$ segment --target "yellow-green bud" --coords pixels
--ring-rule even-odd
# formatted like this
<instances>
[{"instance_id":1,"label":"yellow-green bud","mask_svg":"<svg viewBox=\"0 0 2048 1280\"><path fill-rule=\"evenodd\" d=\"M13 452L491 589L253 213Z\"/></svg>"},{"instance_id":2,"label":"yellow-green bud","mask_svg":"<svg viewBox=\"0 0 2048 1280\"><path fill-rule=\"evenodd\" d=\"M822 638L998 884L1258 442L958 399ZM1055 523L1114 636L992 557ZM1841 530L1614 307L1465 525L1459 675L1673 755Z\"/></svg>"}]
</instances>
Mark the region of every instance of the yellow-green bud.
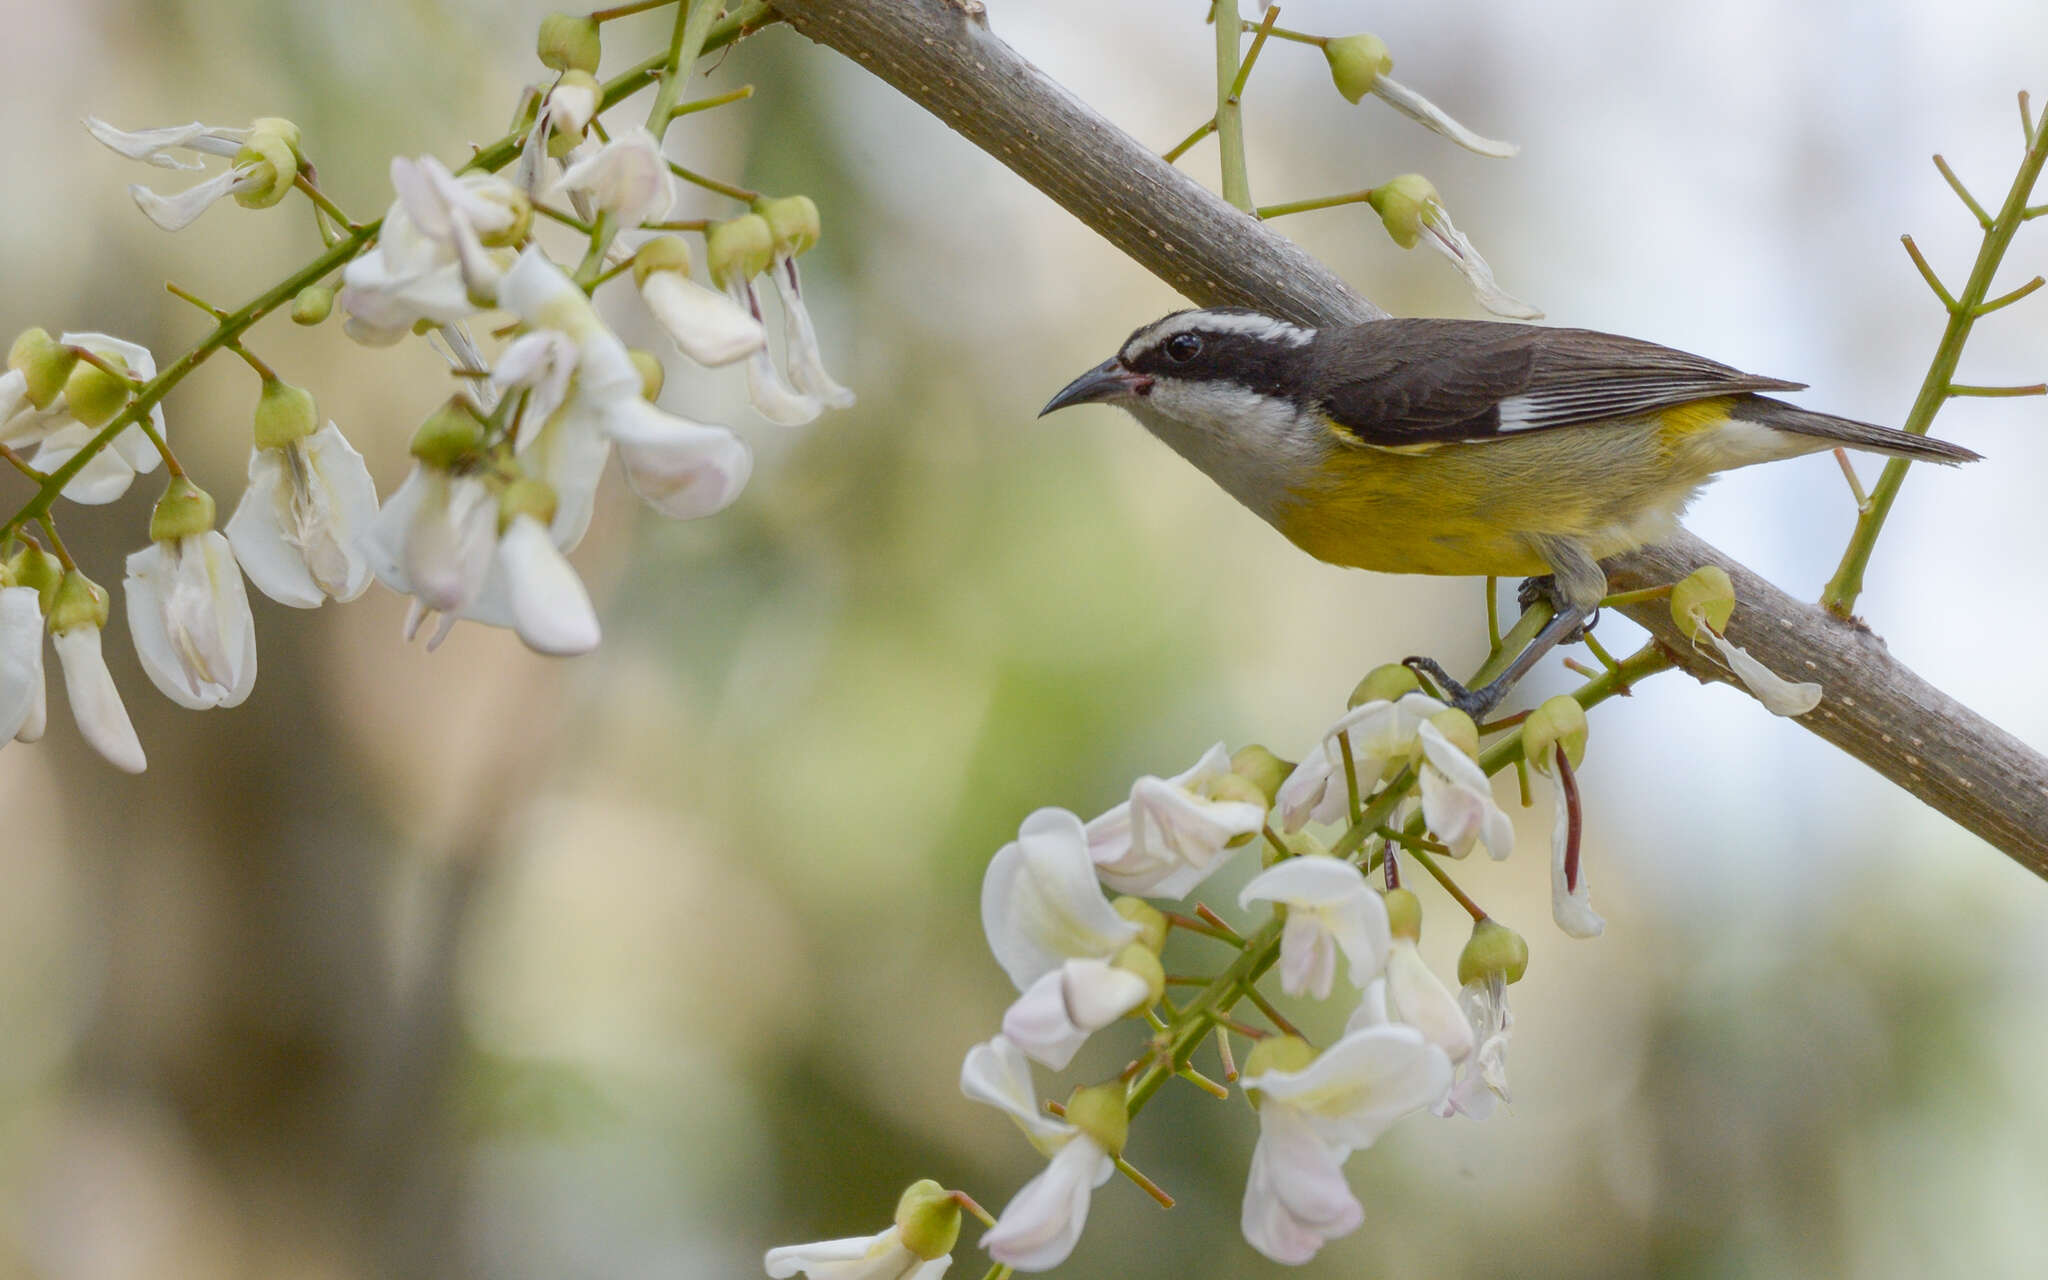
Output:
<instances>
[{"instance_id":1,"label":"yellow-green bud","mask_svg":"<svg viewBox=\"0 0 2048 1280\"><path fill-rule=\"evenodd\" d=\"M1066 1104L1066 1120L1113 1157L1121 1155L1128 1135L1128 1116L1124 1084L1115 1080L1076 1089Z\"/></svg>"},{"instance_id":2,"label":"yellow-green bud","mask_svg":"<svg viewBox=\"0 0 2048 1280\"><path fill-rule=\"evenodd\" d=\"M1409 890L1396 888L1385 892L1384 902L1389 918L1390 930L1393 936L1413 940L1419 940L1422 918L1422 911L1419 899Z\"/></svg>"},{"instance_id":3,"label":"yellow-green bud","mask_svg":"<svg viewBox=\"0 0 2048 1280\"><path fill-rule=\"evenodd\" d=\"M1275 1071L1292 1074L1304 1070L1316 1060L1317 1053L1304 1039L1290 1036L1270 1036L1257 1042L1246 1057L1241 1070L1241 1078L1253 1078ZM1261 1090L1247 1089L1247 1096L1254 1106L1262 1104Z\"/></svg>"},{"instance_id":4,"label":"yellow-green bud","mask_svg":"<svg viewBox=\"0 0 2048 1280\"><path fill-rule=\"evenodd\" d=\"M314 399L308 390L273 377L266 377L263 381L253 422L254 442L258 449L281 449L314 433L318 428Z\"/></svg>"},{"instance_id":5,"label":"yellow-green bud","mask_svg":"<svg viewBox=\"0 0 2048 1280\"><path fill-rule=\"evenodd\" d=\"M150 536L153 541L164 542L205 533L214 527L216 511L214 500L185 475L171 476L165 491L155 505L150 522Z\"/></svg>"},{"instance_id":6,"label":"yellow-green bud","mask_svg":"<svg viewBox=\"0 0 2048 1280\"><path fill-rule=\"evenodd\" d=\"M651 274L660 271L676 271L687 277L692 269L693 256L688 243L682 237L674 235L662 235L646 242L636 250L632 272L636 286L643 285Z\"/></svg>"},{"instance_id":7,"label":"yellow-green bud","mask_svg":"<svg viewBox=\"0 0 2048 1280\"><path fill-rule=\"evenodd\" d=\"M1507 983L1517 983L1525 974L1528 961L1528 948L1525 940L1515 931L1488 918L1476 922L1471 935L1458 960L1457 974L1460 985L1468 985L1496 974L1502 975Z\"/></svg>"},{"instance_id":8,"label":"yellow-green bud","mask_svg":"<svg viewBox=\"0 0 2048 1280\"><path fill-rule=\"evenodd\" d=\"M536 50L540 63L553 70L595 73L601 58L601 37L599 24L588 15L555 12L543 17L539 27Z\"/></svg>"},{"instance_id":9,"label":"yellow-green bud","mask_svg":"<svg viewBox=\"0 0 2048 1280\"><path fill-rule=\"evenodd\" d=\"M1139 931L1136 940L1156 955L1162 950L1170 927L1164 914L1143 899L1126 895L1114 899L1111 904L1119 916L1138 925Z\"/></svg>"},{"instance_id":10,"label":"yellow-green bud","mask_svg":"<svg viewBox=\"0 0 2048 1280\"><path fill-rule=\"evenodd\" d=\"M1295 765L1278 757L1263 745L1252 744L1239 749L1231 758L1231 768L1234 775L1251 783L1258 791L1266 807L1273 805L1278 790L1294 770Z\"/></svg>"},{"instance_id":11,"label":"yellow-green bud","mask_svg":"<svg viewBox=\"0 0 2048 1280\"><path fill-rule=\"evenodd\" d=\"M480 230L478 234L479 242L488 248L516 246L524 242L530 233L533 216L531 200L523 191L513 189L504 198L513 216L512 221L504 228L493 230Z\"/></svg>"},{"instance_id":12,"label":"yellow-green bud","mask_svg":"<svg viewBox=\"0 0 2048 1280\"><path fill-rule=\"evenodd\" d=\"M103 628L109 617L109 596L104 589L74 569L64 573L48 615L52 634L61 634L85 626Z\"/></svg>"},{"instance_id":13,"label":"yellow-green bud","mask_svg":"<svg viewBox=\"0 0 2048 1280\"><path fill-rule=\"evenodd\" d=\"M1270 805L1269 797L1257 784L1233 772L1214 776L1199 784L1198 792L1215 802L1249 804L1264 812ZM1233 837L1225 847L1240 848L1257 837L1257 831L1247 831Z\"/></svg>"},{"instance_id":14,"label":"yellow-green bud","mask_svg":"<svg viewBox=\"0 0 2048 1280\"><path fill-rule=\"evenodd\" d=\"M765 218L757 214L750 214L711 225L706 234L706 255L713 282L723 287L730 279L749 279L766 271L771 262L775 245L773 232Z\"/></svg>"},{"instance_id":15,"label":"yellow-green bud","mask_svg":"<svg viewBox=\"0 0 2048 1280\"><path fill-rule=\"evenodd\" d=\"M1126 1016L1143 1017L1145 1012L1155 1006L1165 993L1165 976L1158 954L1146 947L1142 941L1134 941L1125 945L1112 961L1112 966L1140 977L1147 983L1147 994L1144 1001L1130 1010Z\"/></svg>"},{"instance_id":16,"label":"yellow-green bud","mask_svg":"<svg viewBox=\"0 0 2048 1280\"><path fill-rule=\"evenodd\" d=\"M65 403L72 416L88 427L97 428L113 418L127 403L131 391L126 380L93 363L79 360L72 369L64 388ZM110 354L101 357L107 364L125 370L126 361L117 355Z\"/></svg>"},{"instance_id":17,"label":"yellow-green bud","mask_svg":"<svg viewBox=\"0 0 2048 1280\"><path fill-rule=\"evenodd\" d=\"M266 134L280 141L294 153L295 159L302 161L304 157L301 128L290 119L279 117L261 117L251 121L251 135Z\"/></svg>"},{"instance_id":18,"label":"yellow-green bud","mask_svg":"<svg viewBox=\"0 0 2048 1280\"><path fill-rule=\"evenodd\" d=\"M1717 565L1706 565L1696 570L1673 588L1670 602L1671 616L1683 634L1696 641L1701 638L1698 631L1702 621L1716 633L1725 632L1735 604L1735 591L1727 572Z\"/></svg>"},{"instance_id":19,"label":"yellow-green bud","mask_svg":"<svg viewBox=\"0 0 2048 1280\"><path fill-rule=\"evenodd\" d=\"M1476 725L1468 714L1455 708L1448 708L1430 717L1430 722L1452 744L1476 761L1479 751L1479 737Z\"/></svg>"},{"instance_id":20,"label":"yellow-green bud","mask_svg":"<svg viewBox=\"0 0 2048 1280\"><path fill-rule=\"evenodd\" d=\"M933 1180L924 1179L912 1184L900 1197L894 1220L904 1247L923 1260L932 1261L950 1254L957 1242L961 1220L961 1206L952 1193Z\"/></svg>"},{"instance_id":21,"label":"yellow-green bud","mask_svg":"<svg viewBox=\"0 0 2048 1280\"><path fill-rule=\"evenodd\" d=\"M79 359L75 350L56 341L41 327L30 327L17 336L9 352L8 367L23 373L30 402L38 409L47 409L64 389Z\"/></svg>"},{"instance_id":22,"label":"yellow-green bud","mask_svg":"<svg viewBox=\"0 0 2048 1280\"><path fill-rule=\"evenodd\" d=\"M1356 686L1348 699L1347 708L1354 709L1369 702L1379 701L1392 702L1409 693L1421 690L1420 680L1412 670L1402 664L1390 663L1374 668Z\"/></svg>"},{"instance_id":23,"label":"yellow-green bud","mask_svg":"<svg viewBox=\"0 0 2048 1280\"><path fill-rule=\"evenodd\" d=\"M39 607L46 616L53 609L64 574L62 565L55 555L39 547L25 545L6 563L6 576L12 585L32 588L39 593Z\"/></svg>"},{"instance_id":24,"label":"yellow-green bud","mask_svg":"<svg viewBox=\"0 0 2048 1280\"><path fill-rule=\"evenodd\" d=\"M1340 93L1349 101L1355 104L1371 91L1380 76L1391 70L1393 61L1385 43L1375 35L1358 34L1330 39L1323 46L1333 80Z\"/></svg>"},{"instance_id":25,"label":"yellow-green bud","mask_svg":"<svg viewBox=\"0 0 2048 1280\"><path fill-rule=\"evenodd\" d=\"M652 353L641 349L629 349L628 355L640 376L642 398L651 403L657 401L665 384L665 368L659 358Z\"/></svg>"},{"instance_id":26,"label":"yellow-green bud","mask_svg":"<svg viewBox=\"0 0 2048 1280\"><path fill-rule=\"evenodd\" d=\"M1413 248L1424 233L1424 215L1430 205L1441 205L1440 195L1429 180L1418 174L1405 174L1371 190L1367 201L1379 215L1388 234L1402 248Z\"/></svg>"},{"instance_id":27,"label":"yellow-green bud","mask_svg":"<svg viewBox=\"0 0 2048 1280\"><path fill-rule=\"evenodd\" d=\"M260 181L259 185L238 190L233 194L236 202L246 208L268 208L280 202L291 190L299 169L299 156L287 139L276 133L258 131L252 134L235 155L233 165L238 168L253 166Z\"/></svg>"},{"instance_id":28,"label":"yellow-green bud","mask_svg":"<svg viewBox=\"0 0 2048 1280\"><path fill-rule=\"evenodd\" d=\"M566 161L571 152L583 142L582 134L565 130L557 130L549 134L546 143L546 149L550 158Z\"/></svg>"},{"instance_id":29,"label":"yellow-green bud","mask_svg":"<svg viewBox=\"0 0 2048 1280\"><path fill-rule=\"evenodd\" d=\"M327 319L331 312L335 296L334 290L327 285L315 284L302 289L295 297L290 313L291 321L302 326L318 325Z\"/></svg>"},{"instance_id":30,"label":"yellow-green bud","mask_svg":"<svg viewBox=\"0 0 2048 1280\"><path fill-rule=\"evenodd\" d=\"M544 480L534 477L521 477L508 485L499 498L499 528L501 533L520 516L529 516L544 526L552 522L557 506L557 497L553 488Z\"/></svg>"},{"instance_id":31,"label":"yellow-green bud","mask_svg":"<svg viewBox=\"0 0 2048 1280\"><path fill-rule=\"evenodd\" d=\"M486 426L467 397L457 393L453 396L423 422L410 443L410 455L427 465L443 470L452 470L482 447L486 438Z\"/></svg>"},{"instance_id":32,"label":"yellow-green bud","mask_svg":"<svg viewBox=\"0 0 2048 1280\"><path fill-rule=\"evenodd\" d=\"M755 209L769 224L775 248L793 256L805 252L817 242L821 234L821 223L818 208L809 196L795 195L755 202Z\"/></svg>"},{"instance_id":33,"label":"yellow-green bud","mask_svg":"<svg viewBox=\"0 0 2048 1280\"><path fill-rule=\"evenodd\" d=\"M1529 762L1547 773L1550 769L1555 747L1562 743L1571 766L1577 767L1583 760L1588 734L1588 723L1583 709L1576 700L1566 695L1558 695L1547 700L1533 711L1523 723L1521 733L1524 755Z\"/></svg>"}]
</instances>

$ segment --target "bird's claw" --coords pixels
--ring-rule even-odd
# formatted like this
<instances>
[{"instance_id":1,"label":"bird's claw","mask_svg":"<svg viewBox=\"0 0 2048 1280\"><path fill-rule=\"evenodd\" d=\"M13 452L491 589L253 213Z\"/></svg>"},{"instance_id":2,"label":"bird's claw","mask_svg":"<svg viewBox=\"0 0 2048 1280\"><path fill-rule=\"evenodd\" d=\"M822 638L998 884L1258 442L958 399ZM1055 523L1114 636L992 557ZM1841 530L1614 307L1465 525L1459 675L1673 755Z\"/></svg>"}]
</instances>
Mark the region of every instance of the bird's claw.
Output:
<instances>
[{"instance_id":1,"label":"bird's claw","mask_svg":"<svg viewBox=\"0 0 2048 1280\"><path fill-rule=\"evenodd\" d=\"M1516 595L1518 607L1525 611L1539 602L1549 605L1555 614L1564 612L1569 606L1553 575L1542 575L1524 579L1519 585ZM1598 622L1599 612L1595 607L1578 627L1560 637L1558 644L1573 644L1582 641Z\"/></svg>"},{"instance_id":2,"label":"bird's claw","mask_svg":"<svg viewBox=\"0 0 2048 1280\"><path fill-rule=\"evenodd\" d=\"M1441 699L1450 706L1465 713L1478 723L1504 698L1509 689L1496 681L1476 690L1470 689L1454 678L1433 658L1412 656L1403 660L1403 665L1425 678L1439 690Z\"/></svg>"}]
</instances>

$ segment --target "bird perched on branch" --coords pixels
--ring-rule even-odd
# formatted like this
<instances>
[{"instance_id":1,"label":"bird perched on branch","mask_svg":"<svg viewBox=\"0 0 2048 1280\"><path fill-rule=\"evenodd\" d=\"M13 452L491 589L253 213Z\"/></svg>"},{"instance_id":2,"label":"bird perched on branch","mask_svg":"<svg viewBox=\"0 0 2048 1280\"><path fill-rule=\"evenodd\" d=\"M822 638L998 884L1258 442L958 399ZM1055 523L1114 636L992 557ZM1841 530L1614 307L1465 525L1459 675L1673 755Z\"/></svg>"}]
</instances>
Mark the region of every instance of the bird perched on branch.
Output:
<instances>
[{"instance_id":1,"label":"bird perched on branch","mask_svg":"<svg viewBox=\"0 0 2048 1280\"><path fill-rule=\"evenodd\" d=\"M1586 623L1607 592L1600 560L1667 538L1691 498L1720 471L1840 447L1944 463L1975 460L1976 452L1942 441L1802 409L1760 393L1799 390L1804 384L1754 375L1654 343L1597 332L1478 321L1396 318L1313 330L1240 307L1180 311L1136 330L1114 356L1061 389L1040 414L1087 402L1118 405L1303 550L1329 563L1387 572L1502 576L1541 575L1556 616L1492 683L1468 691L1428 659L1410 659L1475 718L1483 716L1542 655Z\"/></svg>"}]
</instances>

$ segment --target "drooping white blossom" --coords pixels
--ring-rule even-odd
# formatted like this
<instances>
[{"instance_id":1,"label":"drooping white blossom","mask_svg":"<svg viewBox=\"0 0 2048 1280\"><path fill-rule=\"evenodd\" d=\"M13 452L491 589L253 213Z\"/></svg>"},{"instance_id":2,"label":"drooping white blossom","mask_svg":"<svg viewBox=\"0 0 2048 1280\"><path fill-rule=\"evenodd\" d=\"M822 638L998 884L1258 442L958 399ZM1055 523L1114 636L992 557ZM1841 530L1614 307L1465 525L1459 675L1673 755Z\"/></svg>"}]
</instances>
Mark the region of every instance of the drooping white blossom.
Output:
<instances>
[{"instance_id":1,"label":"drooping white blossom","mask_svg":"<svg viewBox=\"0 0 2048 1280\"><path fill-rule=\"evenodd\" d=\"M616 403L605 416L605 429L615 444L630 488L659 513L674 519L693 519L720 512L737 498L752 473L752 455L745 443L725 427L697 423L665 412L637 396Z\"/></svg>"},{"instance_id":2,"label":"drooping white blossom","mask_svg":"<svg viewBox=\"0 0 2048 1280\"><path fill-rule=\"evenodd\" d=\"M1070 959L1110 960L1138 934L1139 926L1118 914L1100 891L1082 822L1067 810L1049 808L1036 811L1021 824L1018 839L1002 847L991 861L985 875L981 901L982 923L993 954L1020 992Z\"/></svg>"},{"instance_id":3,"label":"drooping white blossom","mask_svg":"<svg viewBox=\"0 0 2048 1280\"><path fill-rule=\"evenodd\" d=\"M1028 1061L1019 1046L1000 1035L971 1049L962 1063L961 1088L966 1097L995 1107L1011 1117L1041 1153L1051 1158L1048 1167L1018 1191L980 1243L998 1260L1026 1272L1048 1270L1067 1258L1083 1230L1092 1190L1106 1181L1115 1167L1111 1156L1095 1138L1074 1124L1046 1115L1039 1106Z\"/></svg>"},{"instance_id":4,"label":"drooping white blossom","mask_svg":"<svg viewBox=\"0 0 2048 1280\"><path fill-rule=\"evenodd\" d=\"M1277 793L1274 807L1283 831L1292 834L1311 821L1326 823L1341 821L1349 811L1349 782L1344 765L1343 741L1348 741L1361 800L1382 779L1413 759L1418 751L1418 731L1425 721L1447 709L1445 704L1422 693L1407 693L1395 701L1376 700L1363 703L1338 720L1282 784Z\"/></svg>"},{"instance_id":5,"label":"drooping white blossom","mask_svg":"<svg viewBox=\"0 0 2048 1280\"><path fill-rule=\"evenodd\" d=\"M824 366L819 340L802 293L798 263L795 254L778 248L769 273L784 313L785 358L790 380L798 391L827 408L846 409L855 403L854 393L833 379Z\"/></svg>"},{"instance_id":6,"label":"drooping white blossom","mask_svg":"<svg viewBox=\"0 0 2048 1280\"><path fill-rule=\"evenodd\" d=\"M1003 1014L1002 1033L1034 1060L1054 1070L1064 1070L1091 1034L1149 1002L1150 986L1142 976L1097 958L1068 959L1030 984Z\"/></svg>"},{"instance_id":7,"label":"drooping white blossom","mask_svg":"<svg viewBox=\"0 0 2048 1280\"><path fill-rule=\"evenodd\" d=\"M547 527L529 514L515 515L497 540L494 580L502 582L513 628L529 647L545 655L568 656L590 652L600 644L600 628L583 582L550 537ZM493 614L491 589L488 585L476 613L481 619Z\"/></svg>"},{"instance_id":8,"label":"drooping white blossom","mask_svg":"<svg viewBox=\"0 0 2048 1280\"><path fill-rule=\"evenodd\" d=\"M428 644L436 647L454 623L481 596L493 562L497 539L497 504L480 477L450 472L418 461L373 520L361 545L380 581L414 601L406 623L406 636L411 639L429 618L440 614L441 622Z\"/></svg>"},{"instance_id":9,"label":"drooping white blossom","mask_svg":"<svg viewBox=\"0 0 2048 1280\"><path fill-rule=\"evenodd\" d=\"M1282 903L1287 912L1281 940L1281 983L1286 993L1326 999L1333 984L1338 955L1345 957L1348 981L1362 989L1378 975L1391 941L1386 906L1355 865L1334 857L1308 856L1287 859L1264 871L1245 886L1239 897L1240 906L1248 908L1255 900Z\"/></svg>"},{"instance_id":10,"label":"drooping white blossom","mask_svg":"<svg viewBox=\"0 0 2048 1280\"><path fill-rule=\"evenodd\" d=\"M232 162L228 169L175 195L164 195L137 183L128 189L139 208L162 229L173 232L184 229L219 200L234 197L256 206L275 204L290 187L299 169L295 127L278 120L258 121L256 127L236 129L194 124L136 131L122 131L95 117L87 117L86 126L96 139L125 157L172 169L197 170L204 167L200 160L179 158L178 151L229 158Z\"/></svg>"},{"instance_id":11,"label":"drooping white blossom","mask_svg":"<svg viewBox=\"0 0 2048 1280\"><path fill-rule=\"evenodd\" d=\"M1461 987L1457 999L1472 1029L1475 1048L1459 1065L1456 1078L1444 1100L1435 1108L1440 1115L1462 1114L1478 1121L1490 1118L1500 1103L1509 1102L1506 1074L1506 1054L1514 1020L1507 1003L1505 977L1494 972Z\"/></svg>"},{"instance_id":12,"label":"drooping white blossom","mask_svg":"<svg viewBox=\"0 0 2048 1280\"><path fill-rule=\"evenodd\" d=\"M1252 1155L1239 1223L1246 1241L1261 1254L1282 1264L1299 1265L1310 1261L1325 1243L1352 1233L1363 1223L1364 1209L1350 1189L1342 1167L1350 1149L1324 1141L1298 1109L1278 1103L1260 1107L1260 1134Z\"/></svg>"},{"instance_id":13,"label":"drooping white blossom","mask_svg":"<svg viewBox=\"0 0 2048 1280\"><path fill-rule=\"evenodd\" d=\"M233 549L225 536L210 528L200 533L157 541L127 557L124 585L129 625L140 662L153 683L169 698L190 710L238 706L253 687L257 666L254 623Z\"/></svg>"},{"instance_id":14,"label":"drooping white blossom","mask_svg":"<svg viewBox=\"0 0 2048 1280\"><path fill-rule=\"evenodd\" d=\"M1512 821L1493 799L1490 778L1472 758L1443 735L1433 724L1423 723L1417 731L1424 758L1419 781L1423 814L1429 830L1459 859L1467 855L1475 843L1482 843L1495 860L1506 858L1513 848Z\"/></svg>"},{"instance_id":15,"label":"drooping white blossom","mask_svg":"<svg viewBox=\"0 0 2048 1280\"><path fill-rule=\"evenodd\" d=\"M1257 790L1231 772L1231 758L1221 743L1210 748L1192 768L1172 778L1141 777L1131 786L1130 799L1088 822L1085 829L1097 876L1111 888L1124 894L1182 899L1222 864L1232 842L1259 831L1266 817L1265 806L1249 799Z\"/></svg>"},{"instance_id":16,"label":"drooping white blossom","mask_svg":"<svg viewBox=\"0 0 2048 1280\"><path fill-rule=\"evenodd\" d=\"M557 181L556 189L580 197L579 206L611 214L619 226L630 228L665 217L673 203L673 184L659 140L645 127L635 127L615 133L611 140L577 157Z\"/></svg>"},{"instance_id":17,"label":"drooping white blossom","mask_svg":"<svg viewBox=\"0 0 2048 1280\"><path fill-rule=\"evenodd\" d=\"M40 442L31 464L48 474L65 465L95 437L101 428L80 421L71 407L69 389L40 412L23 402L12 418L0 423L0 442L15 447ZM110 446L99 450L65 485L62 496L76 503L97 505L112 502L124 495L137 474L150 474L162 460L140 425L131 424L116 435ZM86 350L135 379L146 381L155 378L157 367L149 349L98 332L63 333L58 342ZM161 403L148 410L151 424L160 435L166 431Z\"/></svg>"},{"instance_id":18,"label":"drooping white blossom","mask_svg":"<svg viewBox=\"0 0 2048 1280\"><path fill-rule=\"evenodd\" d=\"M900 1228L893 1226L873 1236L847 1238L769 1249L764 1260L767 1275L778 1280L802 1274L812 1280L939 1280L951 1265L951 1254L927 1261L905 1245Z\"/></svg>"},{"instance_id":19,"label":"drooping white blossom","mask_svg":"<svg viewBox=\"0 0 2048 1280\"><path fill-rule=\"evenodd\" d=\"M744 358L766 346L766 333L759 321L730 296L700 284L692 276L693 257L687 242L678 236L663 236L642 245L636 252L634 274L641 296L662 328L689 359L706 366L722 366Z\"/></svg>"},{"instance_id":20,"label":"drooping white blossom","mask_svg":"<svg viewBox=\"0 0 2048 1280\"><path fill-rule=\"evenodd\" d=\"M27 742L40 736L45 702L43 654L44 619L39 591L29 586L0 585L0 744L28 732ZM0 584L5 582L4 571L0 571Z\"/></svg>"},{"instance_id":21,"label":"drooping white blossom","mask_svg":"<svg viewBox=\"0 0 2048 1280\"><path fill-rule=\"evenodd\" d=\"M1423 959L1413 938L1396 935L1390 944L1383 979L1371 985L1349 1025L1353 1027L1365 1027L1377 1020L1415 1028L1432 1044L1440 1048L1451 1062L1463 1061L1474 1047L1473 1030L1455 997Z\"/></svg>"},{"instance_id":22,"label":"drooping white blossom","mask_svg":"<svg viewBox=\"0 0 2048 1280\"><path fill-rule=\"evenodd\" d=\"M66 574L50 616L51 640L62 670L69 705L82 736L104 758L126 773L142 773L146 767L146 758L102 653L101 632L109 613L106 593L74 571Z\"/></svg>"},{"instance_id":23,"label":"drooping white blossom","mask_svg":"<svg viewBox=\"0 0 2048 1280\"><path fill-rule=\"evenodd\" d=\"M317 607L329 598L347 602L361 595L373 577L370 561L360 545L379 512L376 491L364 460L331 421L317 432L277 448L255 448L250 453L247 487L225 531L245 574L267 597L298 609Z\"/></svg>"},{"instance_id":24,"label":"drooping white blossom","mask_svg":"<svg viewBox=\"0 0 2048 1280\"><path fill-rule=\"evenodd\" d=\"M343 270L344 285L335 299L345 315L344 328L354 339L369 345L391 345L409 334L419 320L445 326L469 317L494 298L503 269L486 243L510 240L530 215L526 197L505 179L479 172L453 176L438 159L395 157L389 171L397 197L384 216L375 248L354 258Z\"/></svg>"}]
</instances>

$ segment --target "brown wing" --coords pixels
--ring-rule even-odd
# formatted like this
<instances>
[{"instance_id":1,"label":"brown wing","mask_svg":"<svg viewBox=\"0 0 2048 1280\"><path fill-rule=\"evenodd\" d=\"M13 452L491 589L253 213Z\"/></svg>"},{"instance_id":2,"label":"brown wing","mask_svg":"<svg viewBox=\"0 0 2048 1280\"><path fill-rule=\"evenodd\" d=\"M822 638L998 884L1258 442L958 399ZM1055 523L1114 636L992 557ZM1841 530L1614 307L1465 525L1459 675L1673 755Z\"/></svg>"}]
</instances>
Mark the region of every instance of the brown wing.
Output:
<instances>
[{"instance_id":1,"label":"brown wing","mask_svg":"<svg viewBox=\"0 0 2048 1280\"><path fill-rule=\"evenodd\" d=\"M1710 360L1648 342L1592 331L1456 320L1388 320L1323 331L1316 341L1320 407L1339 428L1364 446L1396 448L1491 440L1742 392L1800 389L1804 384L1747 374Z\"/></svg>"}]
</instances>

